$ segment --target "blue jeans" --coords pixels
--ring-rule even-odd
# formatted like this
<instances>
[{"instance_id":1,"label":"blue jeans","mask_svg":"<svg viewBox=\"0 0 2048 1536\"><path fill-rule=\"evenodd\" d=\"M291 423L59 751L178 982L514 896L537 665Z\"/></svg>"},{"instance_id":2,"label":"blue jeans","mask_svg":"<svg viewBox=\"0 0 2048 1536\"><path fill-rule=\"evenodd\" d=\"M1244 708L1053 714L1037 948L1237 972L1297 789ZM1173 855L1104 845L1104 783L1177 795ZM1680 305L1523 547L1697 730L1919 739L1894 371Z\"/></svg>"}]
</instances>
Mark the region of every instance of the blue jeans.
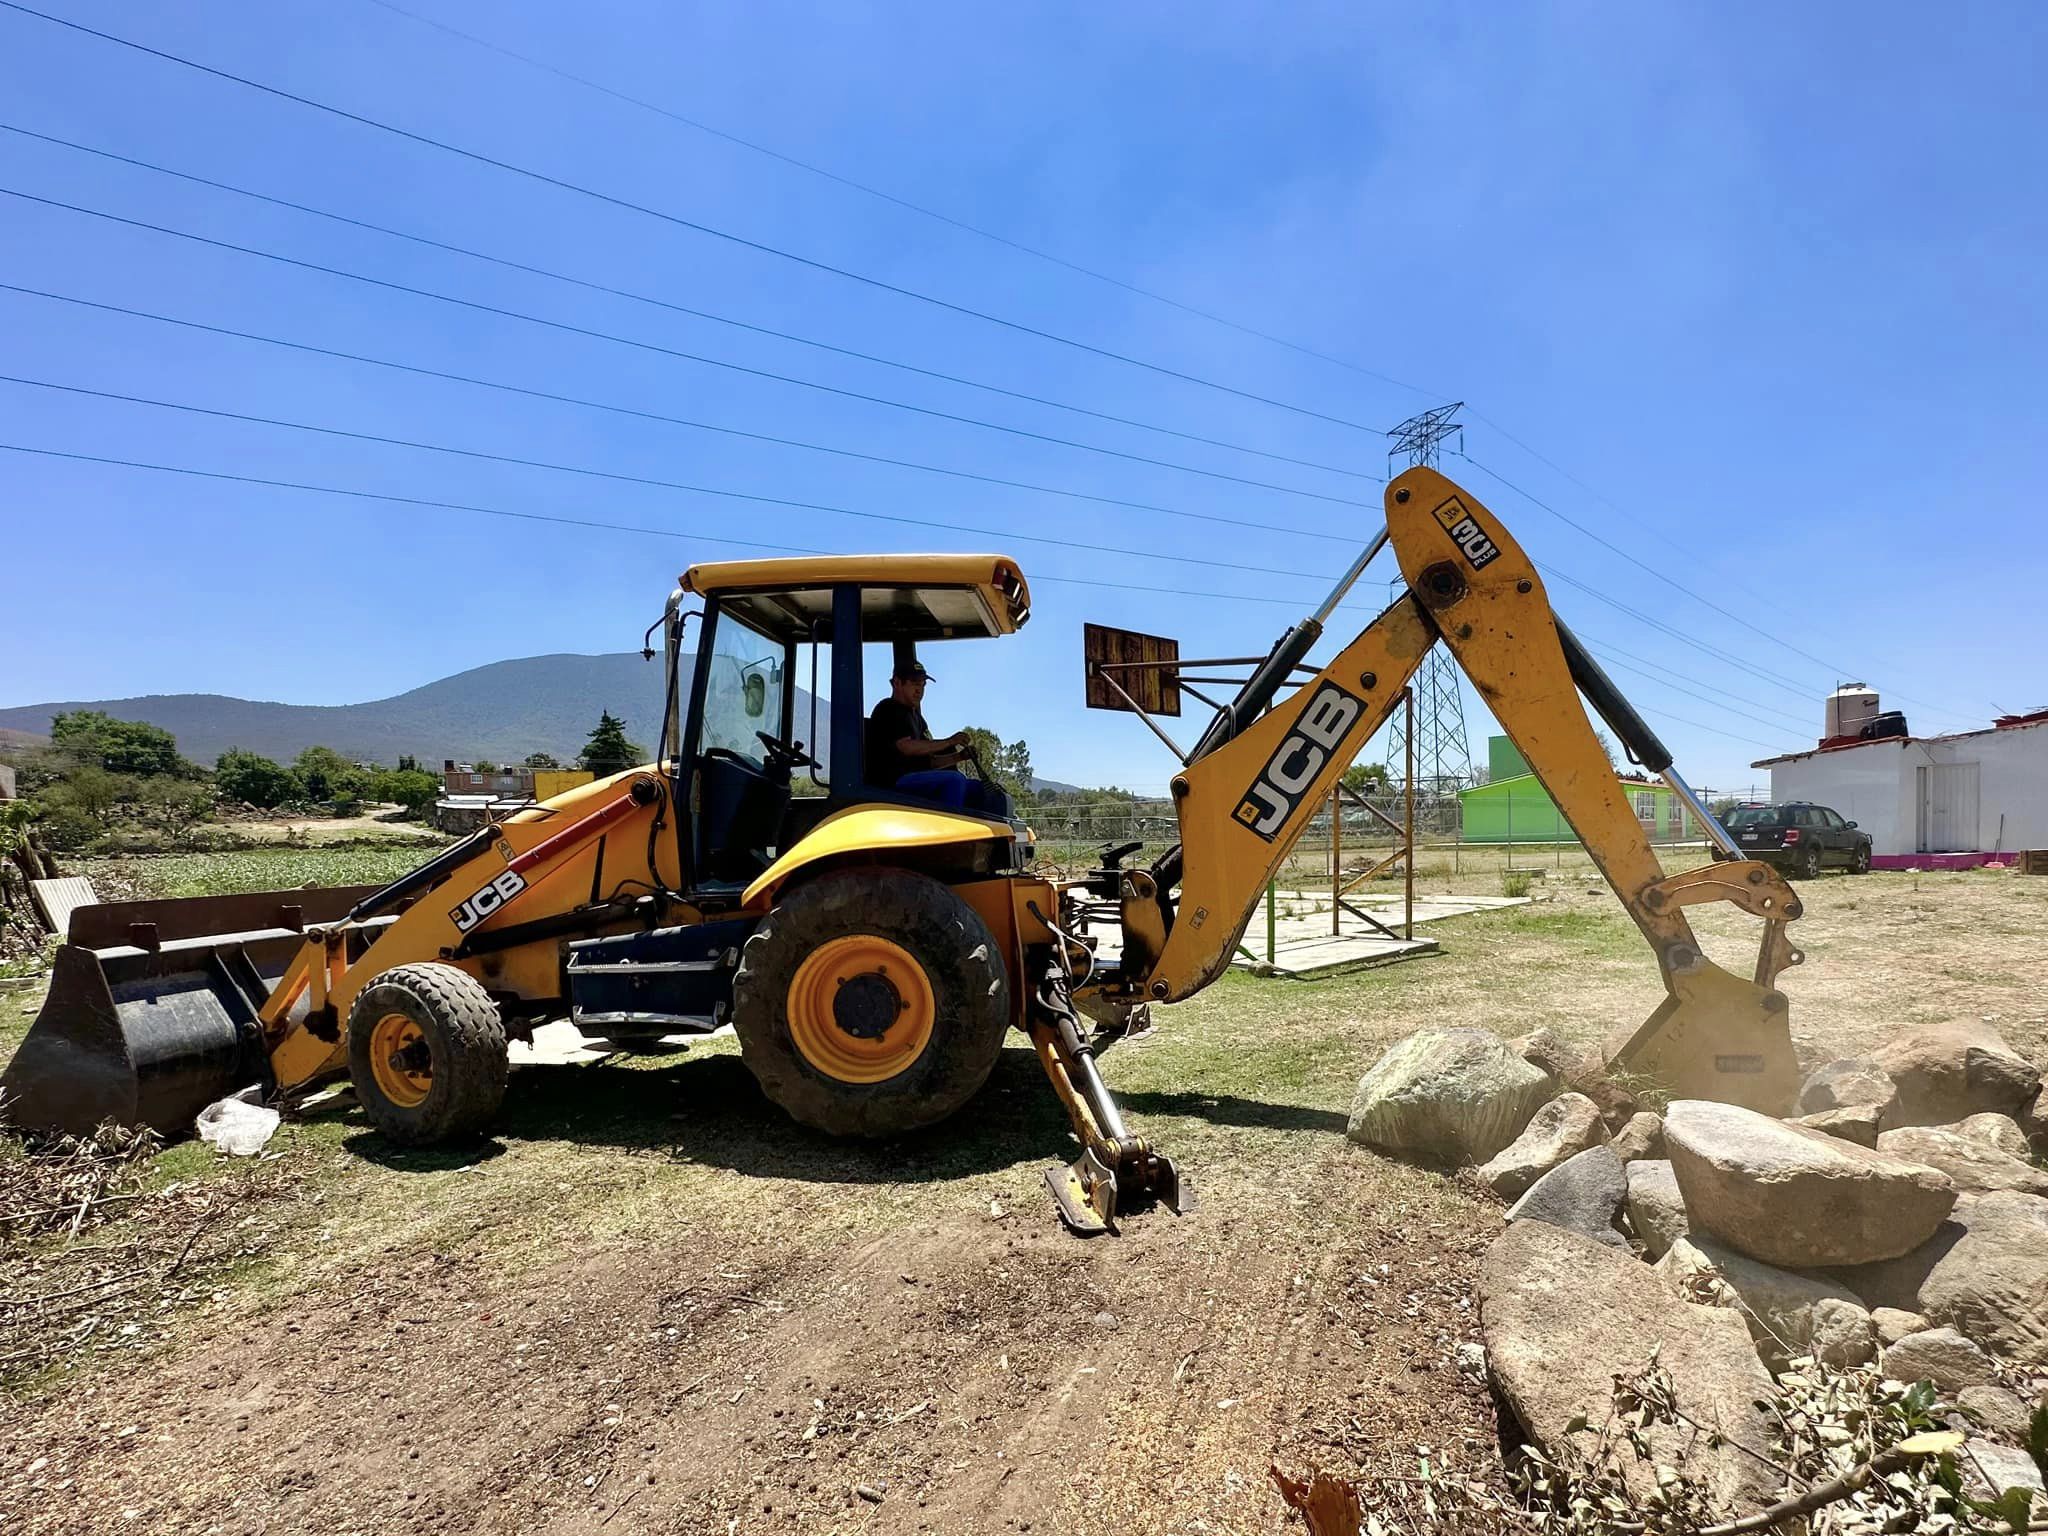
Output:
<instances>
[{"instance_id":1,"label":"blue jeans","mask_svg":"<svg viewBox=\"0 0 2048 1536\"><path fill-rule=\"evenodd\" d=\"M946 808L967 810L1007 820L1010 813L1009 798L1001 786L987 781L972 779L955 769L922 770L903 775L894 786L898 791L931 801Z\"/></svg>"}]
</instances>

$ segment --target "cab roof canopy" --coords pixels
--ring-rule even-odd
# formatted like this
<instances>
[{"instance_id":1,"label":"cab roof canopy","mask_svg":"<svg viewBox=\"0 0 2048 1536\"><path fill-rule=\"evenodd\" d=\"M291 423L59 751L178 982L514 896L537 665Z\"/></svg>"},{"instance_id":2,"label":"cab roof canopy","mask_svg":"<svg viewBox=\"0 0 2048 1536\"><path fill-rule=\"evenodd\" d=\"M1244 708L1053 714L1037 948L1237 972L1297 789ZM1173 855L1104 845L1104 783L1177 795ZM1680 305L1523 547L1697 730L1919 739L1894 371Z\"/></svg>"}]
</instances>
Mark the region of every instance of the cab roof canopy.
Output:
<instances>
[{"instance_id":1,"label":"cab roof canopy","mask_svg":"<svg viewBox=\"0 0 2048 1536\"><path fill-rule=\"evenodd\" d=\"M825 556L708 563L691 566L681 577L682 590L719 601L721 607L777 639L808 639L814 621L830 619L834 587L860 588L865 641L929 641L996 636L1015 632L1029 619L1029 590L1015 561L996 554L898 555Z\"/></svg>"}]
</instances>

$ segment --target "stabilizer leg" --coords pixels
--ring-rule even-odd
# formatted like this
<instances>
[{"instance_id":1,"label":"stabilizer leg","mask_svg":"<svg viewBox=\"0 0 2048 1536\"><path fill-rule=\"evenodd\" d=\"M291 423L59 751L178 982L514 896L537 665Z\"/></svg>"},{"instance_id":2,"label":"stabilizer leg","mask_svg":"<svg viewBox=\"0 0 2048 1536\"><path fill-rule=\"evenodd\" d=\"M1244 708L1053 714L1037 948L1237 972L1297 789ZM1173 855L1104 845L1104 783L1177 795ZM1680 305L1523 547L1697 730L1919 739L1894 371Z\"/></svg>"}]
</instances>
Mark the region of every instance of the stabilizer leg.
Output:
<instances>
[{"instance_id":1,"label":"stabilizer leg","mask_svg":"<svg viewBox=\"0 0 2048 1536\"><path fill-rule=\"evenodd\" d=\"M1181 1215L1194 1209L1194 1193L1171 1159L1129 1133L1080 1030L1070 994L1068 979L1056 956L1049 956L1033 999L1028 1027L1040 1062L1067 1112L1084 1150L1066 1167L1046 1170L1045 1179L1065 1226L1082 1236L1116 1232L1118 1215L1158 1201Z\"/></svg>"}]
</instances>

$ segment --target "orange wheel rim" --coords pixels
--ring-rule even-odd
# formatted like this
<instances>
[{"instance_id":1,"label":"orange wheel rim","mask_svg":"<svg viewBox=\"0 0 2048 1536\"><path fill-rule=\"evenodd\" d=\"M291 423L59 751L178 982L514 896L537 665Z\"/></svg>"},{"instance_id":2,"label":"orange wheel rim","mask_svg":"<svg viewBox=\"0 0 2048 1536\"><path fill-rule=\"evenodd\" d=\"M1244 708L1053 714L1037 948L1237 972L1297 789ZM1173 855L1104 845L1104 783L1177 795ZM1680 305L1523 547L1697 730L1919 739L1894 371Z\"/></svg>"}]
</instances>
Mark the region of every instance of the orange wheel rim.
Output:
<instances>
[{"instance_id":1,"label":"orange wheel rim","mask_svg":"<svg viewBox=\"0 0 2048 1536\"><path fill-rule=\"evenodd\" d=\"M416 1107L428 1097L433 1082L431 1053L419 1024L406 1014L392 1011L380 1017L372 1027L369 1050L373 1078L380 1092L393 1104L405 1108Z\"/></svg>"},{"instance_id":2,"label":"orange wheel rim","mask_svg":"<svg viewBox=\"0 0 2048 1536\"><path fill-rule=\"evenodd\" d=\"M824 1075L847 1083L877 1083L901 1074L921 1056L932 1036L936 1015L934 992L922 967L906 949L878 935L854 934L833 939L815 949L800 965L787 990L786 1013L793 1044L807 1063Z\"/></svg>"}]
</instances>

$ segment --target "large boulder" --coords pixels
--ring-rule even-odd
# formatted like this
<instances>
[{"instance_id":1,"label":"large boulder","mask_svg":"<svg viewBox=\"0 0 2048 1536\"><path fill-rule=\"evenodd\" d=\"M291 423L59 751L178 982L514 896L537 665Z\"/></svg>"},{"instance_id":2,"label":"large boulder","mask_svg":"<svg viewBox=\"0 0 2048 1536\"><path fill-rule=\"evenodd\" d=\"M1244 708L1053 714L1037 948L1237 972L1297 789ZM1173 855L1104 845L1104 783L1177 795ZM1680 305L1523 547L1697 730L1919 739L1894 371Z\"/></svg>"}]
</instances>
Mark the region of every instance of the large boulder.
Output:
<instances>
[{"instance_id":1,"label":"large boulder","mask_svg":"<svg viewBox=\"0 0 2048 1536\"><path fill-rule=\"evenodd\" d=\"M1899 1308L1922 1314L1932 1325L1953 1327L1985 1348L2036 1369L2048 1368L2048 1199L2012 1192L1960 1196L1953 1212L1930 1239L1910 1253L1884 1262L1839 1270L1833 1275L1873 1307Z\"/></svg>"},{"instance_id":2,"label":"large boulder","mask_svg":"<svg viewBox=\"0 0 2048 1536\"><path fill-rule=\"evenodd\" d=\"M1627 1190L1625 1166L1608 1146L1598 1145L1576 1154L1540 1178L1507 1213L1509 1223L1539 1222L1572 1230L1603 1244L1625 1250L1628 1244L1614 1224Z\"/></svg>"},{"instance_id":3,"label":"large boulder","mask_svg":"<svg viewBox=\"0 0 2048 1536\"><path fill-rule=\"evenodd\" d=\"M1654 1112L1642 1111L1631 1115L1621 1129L1614 1134L1609 1143L1624 1163L1664 1158L1664 1150L1662 1117Z\"/></svg>"},{"instance_id":4,"label":"large boulder","mask_svg":"<svg viewBox=\"0 0 2048 1536\"><path fill-rule=\"evenodd\" d=\"M1872 1308L1870 1314L1880 1345L1889 1346L1911 1334L1926 1331L1932 1326L1924 1316L1916 1312L1881 1305Z\"/></svg>"},{"instance_id":5,"label":"large boulder","mask_svg":"<svg viewBox=\"0 0 2048 1536\"><path fill-rule=\"evenodd\" d=\"M1571 1156L1606 1141L1606 1131L1596 1104L1584 1095L1569 1091L1539 1108L1519 1137L1477 1170L1477 1179L1495 1194L1510 1201L1518 1198L1537 1180Z\"/></svg>"},{"instance_id":6,"label":"large boulder","mask_svg":"<svg viewBox=\"0 0 2048 1536\"><path fill-rule=\"evenodd\" d=\"M1961 1127L1913 1126L1880 1133L1876 1148L1889 1155L1937 1168L1948 1175L1960 1191L1977 1193L2008 1189L2048 1197L2048 1171L2005 1151L1989 1139L1964 1132ZM2007 1116L1985 1116L1972 1119L2003 1119L2006 1125L2015 1125Z\"/></svg>"},{"instance_id":7,"label":"large boulder","mask_svg":"<svg viewBox=\"0 0 2048 1536\"><path fill-rule=\"evenodd\" d=\"M1881 1112L1876 1106L1861 1105L1844 1107L1791 1118L1788 1123L1806 1127L1866 1147L1875 1148L1881 1128Z\"/></svg>"},{"instance_id":8,"label":"large boulder","mask_svg":"<svg viewBox=\"0 0 2048 1536\"><path fill-rule=\"evenodd\" d=\"M1983 1111L2011 1113L2026 1104L2041 1087L2041 1073L2009 1046L1994 1028L1981 1022L1957 1021L1913 1028L1876 1050L1873 1058L1897 1087L1898 1105L1885 1122L1888 1127L1949 1124Z\"/></svg>"},{"instance_id":9,"label":"large boulder","mask_svg":"<svg viewBox=\"0 0 2048 1536\"><path fill-rule=\"evenodd\" d=\"M1512 1143L1553 1091L1549 1075L1513 1054L1498 1037L1481 1030L1419 1031L1394 1044L1360 1081L1351 1108L1346 1134L1353 1142L1448 1164L1485 1161Z\"/></svg>"},{"instance_id":10,"label":"large boulder","mask_svg":"<svg viewBox=\"0 0 2048 1536\"><path fill-rule=\"evenodd\" d=\"M1875 1061L1865 1058L1845 1058L1827 1062L1809 1074L1802 1084L1798 1102L1800 1113L1809 1115L1840 1109L1866 1107L1875 1109L1881 1119L1894 1109L1897 1101L1897 1088L1885 1070Z\"/></svg>"},{"instance_id":11,"label":"large boulder","mask_svg":"<svg viewBox=\"0 0 2048 1536\"><path fill-rule=\"evenodd\" d=\"M1661 1258L1679 1238L1685 1237L1690 1230L1683 1198L1669 1160L1643 1159L1625 1165L1627 1186L1624 1205L1631 1229L1643 1245L1648 1258L1653 1262Z\"/></svg>"},{"instance_id":12,"label":"large boulder","mask_svg":"<svg viewBox=\"0 0 2048 1536\"><path fill-rule=\"evenodd\" d=\"M1992 1112L1981 1112L1967 1117L1950 1128L1957 1133L1984 1141L2013 1157L2027 1159L2034 1153L2028 1134L2014 1115Z\"/></svg>"},{"instance_id":13,"label":"large boulder","mask_svg":"<svg viewBox=\"0 0 2048 1536\"><path fill-rule=\"evenodd\" d=\"M1883 1365L1886 1376L1902 1382L1930 1381L1942 1394L1952 1397L1967 1387L1996 1385L1996 1371L1988 1355L1969 1339L1951 1327L1940 1327L1906 1336L1884 1350Z\"/></svg>"},{"instance_id":14,"label":"large boulder","mask_svg":"<svg viewBox=\"0 0 2048 1536\"><path fill-rule=\"evenodd\" d=\"M1717 1444L1685 1427L1653 1426L1647 1430L1653 1460L1680 1468L1722 1511L1746 1513L1775 1499L1779 1478L1732 1442L1767 1447L1775 1426L1762 1406L1774 1388L1738 1315L1680 1300L1631 1255L1546 1223L1513 1224L1491 1245L1480 1266L1479 1289L1483 1338L1495 1384L1529 1440L1553 1455L1565 1443L1575 1422L1601 1425L1611 1413L1615 1378L1642 1372L1654 1350L1674 1383L1680 1408L1699 1423L1713 1426L1728 1438ZM1622 1448L1614 1453L1616 1467L1637 1494L1655 1488L1655 1470ZM1593 1437L1581 1433L1573 1442L1590 1449Z\"/></svg>"},{"instance_id":15,"label":"large boulder","mask_svg":"<svg viewBox=\"0 0 2048 1536\"><path fill-rule=\"evenodd\" d=\"M1796 1270L1865 1263L1907 1253L1932 1235L1955 1203L1954 1185L1938 1171L1740 1107L1701 1100L1673 1102L1665 1114L1666 1144L1694 1231L1706 1231L1762 1262Z\"/></svg>"},{"instance_id":16,"label":"large boulder","mask_svg":"<svg viewBox=\"0 0 2048 1536\"><path fill-rule=\"evenodd\" d=\"M1937 1258L1918 1289L1919 1310L1937 1324L1953 1327L1983 1346L2037 1370L2048 1366L2048 1199L2015 1192L1995 1192L1974 1197L1956 1215L1963 1234Z\"/></svg>"},{"instance_id":17,"label":"large boulder","mask_svg":"<svg viewBox=\"0 0 2048 1536\"><path fill-rule=\"evenodd\" d=\"M1678 1239L1653 1268L1682 1299L1731 1308L1743 1316L1762 1362L1774 1373L1785 1370L1794 1357L1811 1356L1828 1365L1848 1369L1876 1358L1877 1344L1871 1316L1855 1296L1836 1283L1760 1263L1701 1233Z\"/></svg>"},{"instance_id":18,"label":"large boulder","mask_svg":"<svg viewBox=\"0 0 2048 1536\"><path fill-rule=\"evenodd\" d=\"M2038 1092L2015 1112L2015 1118L2031 1146L2038 1153L2048 1156L2048 1092Z\"/></svg>"}]
</instances>

